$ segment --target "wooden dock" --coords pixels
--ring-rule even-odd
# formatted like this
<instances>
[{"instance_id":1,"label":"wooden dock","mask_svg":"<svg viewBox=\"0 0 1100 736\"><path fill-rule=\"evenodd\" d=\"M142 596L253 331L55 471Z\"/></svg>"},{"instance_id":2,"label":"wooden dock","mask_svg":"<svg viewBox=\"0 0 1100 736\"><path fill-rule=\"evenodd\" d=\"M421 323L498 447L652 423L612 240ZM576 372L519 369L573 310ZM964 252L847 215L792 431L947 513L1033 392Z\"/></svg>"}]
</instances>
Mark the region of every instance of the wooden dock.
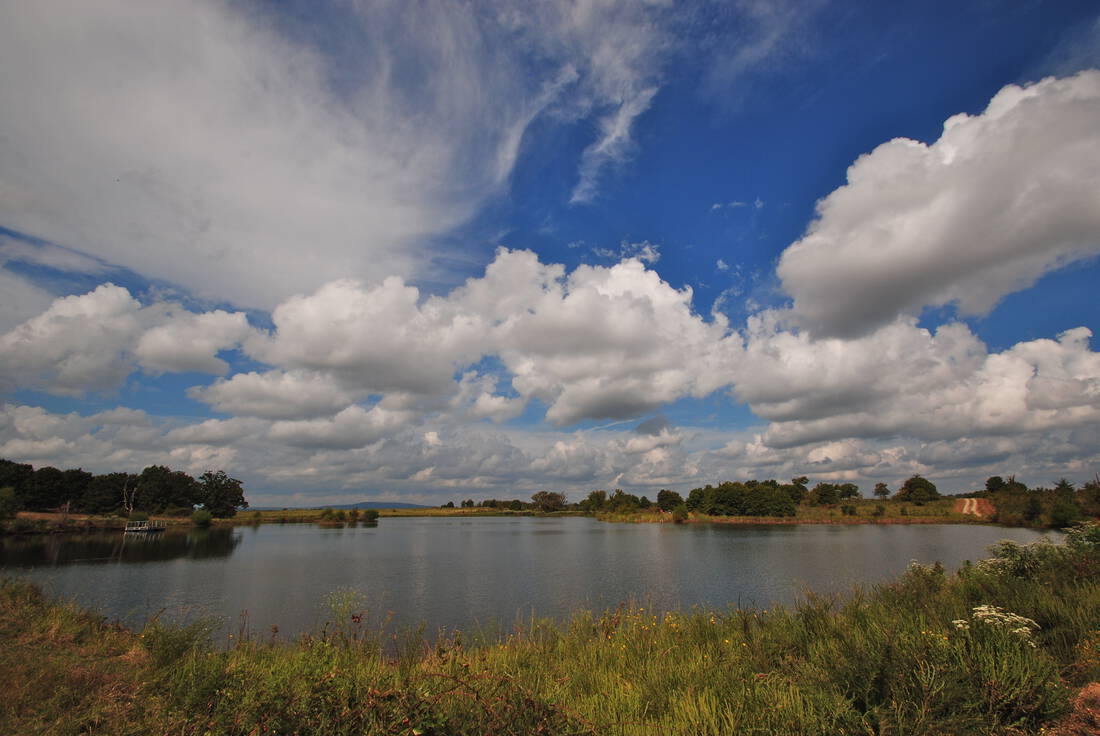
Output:
<instances>
[{"instance_id":1,"label":"wooden dock","mask_svg":"<svg viewBox=\"0 0 1100 736\"><path fill-rule=\"evenodd\" d=\"M162 532L167 528L165 522L149 521L127 521L124 532L129 533L145 533Z\"/></svg>"}]
</instances>

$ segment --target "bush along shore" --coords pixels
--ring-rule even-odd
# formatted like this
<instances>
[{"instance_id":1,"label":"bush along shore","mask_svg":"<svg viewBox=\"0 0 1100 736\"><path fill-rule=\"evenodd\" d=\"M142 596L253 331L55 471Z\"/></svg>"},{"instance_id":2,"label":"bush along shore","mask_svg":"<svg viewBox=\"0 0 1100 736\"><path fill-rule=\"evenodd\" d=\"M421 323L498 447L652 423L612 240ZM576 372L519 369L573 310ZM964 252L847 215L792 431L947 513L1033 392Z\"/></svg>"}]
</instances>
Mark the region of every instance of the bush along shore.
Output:
<instances>
[{"instance_id":1,"label":"bush along shore","mask_svg":"<svg viewBox=\"0 0 1100 736\"><path fill-rule=\"evenodd\" d=\"M174 626L154 619L140 632L131 632L73 605L48 600L33 586L9 578L0 585L0 667L7 685L0 693L0 732L30 734L572 734L1095 734L1100 725L1100 565L1100 525L1072 527L1064 545L998 543L989 558L948 575L940 566L913 565L896 582L854 592L843 600L810 595L791 608L660 613L629 606L597 615L579 613L566 623L536 620L503 636L449 634L429 643L417 631L398 635L373 624L360 596L348 591L332 594L330 621L319 634L282 642L275 633L231 638L226 646L212 646L207 623Z\"/></svg>"}]
</instances>

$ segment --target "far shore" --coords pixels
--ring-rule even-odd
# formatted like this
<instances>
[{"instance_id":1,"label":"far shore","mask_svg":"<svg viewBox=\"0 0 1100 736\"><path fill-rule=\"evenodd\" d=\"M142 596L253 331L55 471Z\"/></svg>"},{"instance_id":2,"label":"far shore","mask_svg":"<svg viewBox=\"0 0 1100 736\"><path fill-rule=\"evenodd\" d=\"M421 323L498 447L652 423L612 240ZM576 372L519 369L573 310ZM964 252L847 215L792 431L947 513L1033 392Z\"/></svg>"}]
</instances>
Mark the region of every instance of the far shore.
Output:
<instances>
[{"instance_id":1,"label":"far shore","mask_svg":"<svg viewBox=\"0 0 1100 736\"><path fill-rule=\"evenodd\" d=\"M994 524L983 516L959 513L961 501L946 499L921 506L888 501L884 503L865 498L850 506L847 513L840 507L800 507L795 517L732 516L712 516L693 512L684 523L742 525L746 526L815 524L838 525L881 524ZM626 512L593 513L578 511L562 511L547 513L531 510L513 510L475 507L471 508L417 508L377 509L381 518L416 517L493 517L516 516L552 517L569 516L595 516L598 520L613 523L673 523L672 514L655 509ZM19 512L16 519L0 524L0 533L11 535L72 533L98 531L124 531L127 519L121 516L33 512ZM243 510L233 517L212 520L212 526L220 527L280 523L324 523L328 525L364 523L361 517L357 519L346 509L326 514L326 509L288 509L275 510ZM150 520L164 523L170 529L197 528L190 518L150 515Z\"/></svg>"}]
</instances>

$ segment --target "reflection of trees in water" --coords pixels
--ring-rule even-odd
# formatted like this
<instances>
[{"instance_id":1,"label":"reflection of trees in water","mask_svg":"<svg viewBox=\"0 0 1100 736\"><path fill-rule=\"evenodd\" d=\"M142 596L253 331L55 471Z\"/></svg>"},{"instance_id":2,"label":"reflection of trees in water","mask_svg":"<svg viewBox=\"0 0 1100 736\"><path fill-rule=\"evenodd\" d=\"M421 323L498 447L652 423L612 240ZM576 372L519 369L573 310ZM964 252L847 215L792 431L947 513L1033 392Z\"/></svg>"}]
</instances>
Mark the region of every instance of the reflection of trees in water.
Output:
<instances>
[{"instance_id":1,"label":"reflection of trees in water","mask_svg":"<svg viewBox=\"0 0 1100 736\"><path fill-rule=\"evenodd\" d=\"M181 558L196 559L228 557L240 543L242 534L233 528L216 529L196 529L183 532L140 533L102 532L82 534L64 534L0 538L0 564L14 566L32 566L74 563L105 563L120 562L131 563L172 560Z\"/></svg>"}]
</instances>

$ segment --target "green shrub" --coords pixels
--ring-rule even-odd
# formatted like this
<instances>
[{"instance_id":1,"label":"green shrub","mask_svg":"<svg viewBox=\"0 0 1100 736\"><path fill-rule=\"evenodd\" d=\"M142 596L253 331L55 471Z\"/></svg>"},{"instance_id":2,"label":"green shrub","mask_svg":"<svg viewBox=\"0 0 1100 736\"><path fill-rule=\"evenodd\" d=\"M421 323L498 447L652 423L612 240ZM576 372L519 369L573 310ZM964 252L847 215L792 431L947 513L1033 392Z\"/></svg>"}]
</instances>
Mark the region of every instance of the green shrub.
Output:
<instances>
[{"instance_id":1,"label":"green shrub","mask_svg":"<svg viewBox=\"0 0 1100 736\"><path fill-rule=\"evenodd\" d=\"M207 527L211 525L212 521L212 514L208 511L204 509L197 509L192 513L191 518L192 522L197 526L202 527Z\"/></svg>"},{"instance_id":2,"label":"green shrub","mask_svg":"<svg viewBox=\"0 0 1100 736\"><path fill-rule=\"evenodd\" d=\"M674 523L684 523L689 517L689 512L685 503L679 503L672 511L672 519Z\"/></svg>"},{"instance_id":3,"label":"green shrub","mask_svg":"<svg viewBox=\"0 0 1100 736\"><path fill-rule=\"evenodd\" d=\"M362 517L364 521L369 522L376 522L380 515L378 510L374 509L365 509L362 513Z\"/></svg>"}]
</instances>

